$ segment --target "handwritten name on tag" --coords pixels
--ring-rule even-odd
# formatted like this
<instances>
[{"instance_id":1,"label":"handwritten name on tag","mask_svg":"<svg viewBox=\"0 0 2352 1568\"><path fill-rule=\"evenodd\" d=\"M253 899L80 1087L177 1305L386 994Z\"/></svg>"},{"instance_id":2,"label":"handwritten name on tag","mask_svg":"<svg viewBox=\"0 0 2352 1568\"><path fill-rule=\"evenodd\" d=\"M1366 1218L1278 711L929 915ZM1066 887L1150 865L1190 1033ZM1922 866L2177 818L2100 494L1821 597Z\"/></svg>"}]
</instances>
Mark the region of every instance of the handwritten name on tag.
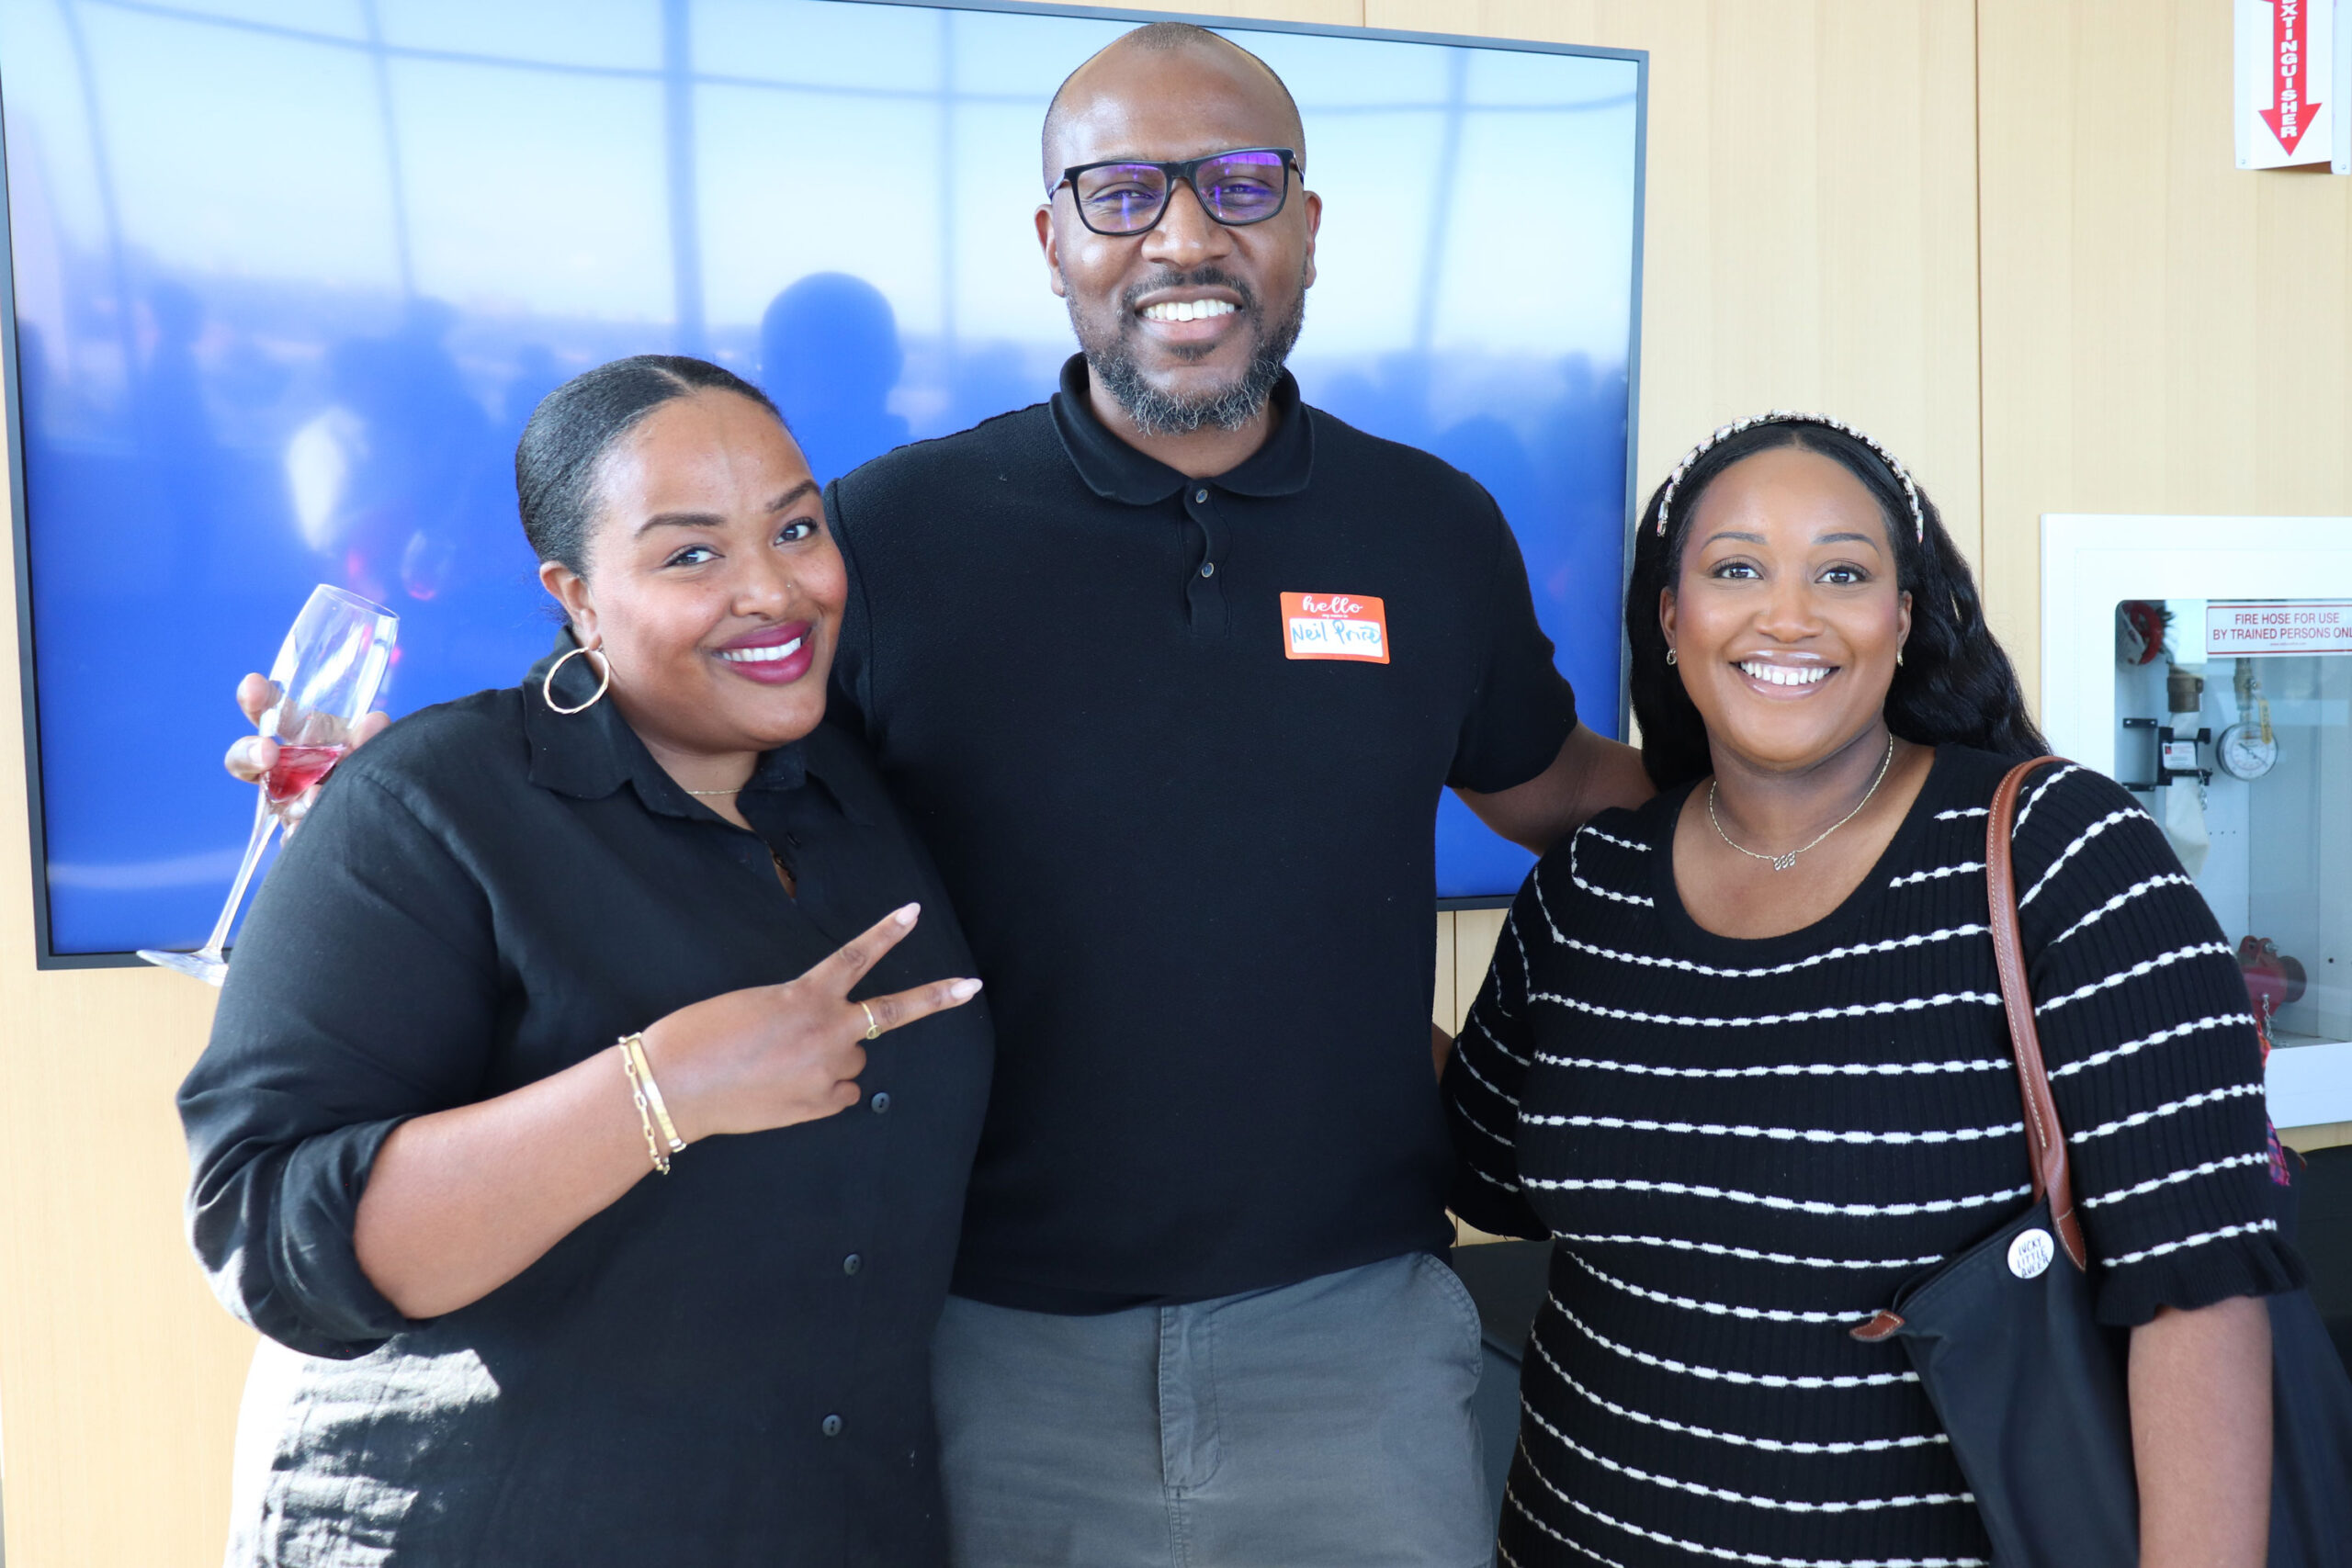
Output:
<instances>
[{"instance_id":1,"label":"handwritten name on tag","mask_svg":"<svg viewBox=\"0 0 2352 1568\"><path fill-rule=\"evenodd\" d=\"M1286 637L1286 656L1292 660L1341 660L1386 664L1390 660L1384 601L1377 597L1340 593L1286 592L1280 595Z\"/></svg>"}]
</instances>

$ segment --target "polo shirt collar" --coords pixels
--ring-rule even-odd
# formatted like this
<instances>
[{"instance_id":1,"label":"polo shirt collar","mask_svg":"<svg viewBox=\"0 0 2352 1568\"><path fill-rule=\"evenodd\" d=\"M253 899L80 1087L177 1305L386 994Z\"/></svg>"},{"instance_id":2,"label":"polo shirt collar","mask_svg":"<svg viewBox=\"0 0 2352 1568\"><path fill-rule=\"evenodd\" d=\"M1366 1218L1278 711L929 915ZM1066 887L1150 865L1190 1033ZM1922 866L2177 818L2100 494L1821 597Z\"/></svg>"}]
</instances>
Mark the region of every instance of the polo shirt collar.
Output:
<instances>
[{"instance_id":1,"label":"polo shirt collar","mask_svg":"<svg viewBox=\"0 0 2352 1568\"><path fill-rule=\"evenodd\" d=\"M579 648L568 626L559 632L552 649L531 669L523 684L524 728L531 750L530 776L533 784L578 799L600 799L628 784L647 809L663 816L687 818L706 815L706 809L662 768L608 697L573 714L558 714L547 704L546 684L558 661ZM797 740L762 754L745 791L786 792L799 789L811 775L806 740ZM576 707L595 694L598 682L592 658L571 659L554 677L553 697L566 707ZM840 792L826 785L825 792L853 821L866 822Z\"/></svg>"},{"instance_id":2,"label":"polo shirt collar","mask_svg":"<svg viewBox=\"0 0 2352 1568\"><path fill-rule=\"evenodd\" d=\"M1117 437L1094 415L1089 400L1089 371L1082 353L1066 362L1051 406L1060 440L1083 481L1101 497L1136 505L1157 503L1175 494L1192 479ZM1228 492L1264 497L1295 494L1306 489L1311 477L1314 451L1312 423L1292 374L1284 369L1269 397L1276 417L1273 431L1260 449L1232 469L1208 481Z\"/></svg>"}]
</instances>

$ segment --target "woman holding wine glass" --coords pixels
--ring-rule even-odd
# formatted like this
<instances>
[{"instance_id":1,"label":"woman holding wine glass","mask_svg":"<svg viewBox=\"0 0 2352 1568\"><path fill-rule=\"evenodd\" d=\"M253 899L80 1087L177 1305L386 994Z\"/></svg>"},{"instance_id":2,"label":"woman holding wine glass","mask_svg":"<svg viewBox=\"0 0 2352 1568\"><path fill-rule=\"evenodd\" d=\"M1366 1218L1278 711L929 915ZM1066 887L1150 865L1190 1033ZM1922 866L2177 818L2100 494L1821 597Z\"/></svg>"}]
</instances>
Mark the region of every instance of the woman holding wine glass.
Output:
<instances>
[{"instance_id":1,"label":"woman holding wine glass","mask_svg":"<svg viewBox=\"0 0 2352 1568\"><path fill-rule=\"evenodd\" d=\"M225 948L266 845L282 819L291 826L294 812L355 743L380 731L390 716L370 710L390 664L399 620L392 612L345 590L323 584L314 589L284 639L268 680L253 675L240 694L267 750L243 773L260 785L252 828L227 899L205 944L195 952L141 949L138 957L218 987L227 973Z\"/></svg>"},{"instance_id":2,"label":"woman holding wine glass","mask_svg":"<svg viewBox=\"0 0 2352 1568\"><path fill-rule=\"evenodd\" d=\"M944 1556L929 1402L928 1338L944 1298L992 1054L968 954L931 870L855 741L820 722L846 582L806 464L761 392L695 359L640 355L580 376L539 405L515 459L523 520L568 627L521 684L428 709L346 758L254 903L205 1051L179 1097L193 1158L193 1239L223 1302L299 1358L272 1398L249 1393L242 1449L267 1450L240 1483L232 1564L938 1562Z\"/></svg>"}]
</instances>

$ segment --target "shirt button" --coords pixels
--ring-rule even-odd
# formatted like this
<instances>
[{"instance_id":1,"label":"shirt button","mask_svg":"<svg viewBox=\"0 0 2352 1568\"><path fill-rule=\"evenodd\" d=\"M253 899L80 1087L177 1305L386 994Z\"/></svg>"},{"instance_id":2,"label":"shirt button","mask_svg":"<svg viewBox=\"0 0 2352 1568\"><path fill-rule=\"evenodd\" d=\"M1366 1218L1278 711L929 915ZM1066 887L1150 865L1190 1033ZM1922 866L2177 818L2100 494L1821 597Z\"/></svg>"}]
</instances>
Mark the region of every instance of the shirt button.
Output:
<instances>
[{"instance_id":1,"label":"shirt button","mask_svg":"<svg viewBox=\"0 0 2352 1568\"><path fill-rule=\"evenodd\" d=\"M820 1424L821 1434L829 1438L839 1436L844 1427L842 1416L836 1414L825 1416Z\"/></svg>"},{"instance_id":2,"label":"shirt button","mask_svg":"<svg viewBox=\"0 0 2352 1568\"><path fill-rule=\"evenodd\" d=\"M862 1256L854 1252L843 1258L842 1268L844 1274L853 1276L858 1273L862 1266Z\"/></svg>"},{"instance_id":3,"label":"shirt button","mask_svg":"<svg viewBox=\"0 0 2352 1568\"><path fill-rule=\"evenodd\" d=\"M1208 499L1208 492L1204 487L1194 491L1193 499L1196 503L1205 503Z\"/></svg>"},{"instance_id":4,"label":"shirt button","mask_svg":"<svg viewBox=\"0 0 2352 1568\"><path fill-rule=\"evenodd\" d=\"M1214 561L1203 564L1199 574L1204 578L1210 578L1214 576L1216 569Z\"/></svg>"},{"instance_id":5,"label":"shirt button","mask_svg":"<svg viewBox=\"0 0 2352 1568\"><path fill-rule=\"evenodd\" d=\"M870 1106L873 1112L878 1115L888 1112L891 1103L891 1095L887 1091L876 1091L870 1098Z\"/></svg>"}]
</instances>

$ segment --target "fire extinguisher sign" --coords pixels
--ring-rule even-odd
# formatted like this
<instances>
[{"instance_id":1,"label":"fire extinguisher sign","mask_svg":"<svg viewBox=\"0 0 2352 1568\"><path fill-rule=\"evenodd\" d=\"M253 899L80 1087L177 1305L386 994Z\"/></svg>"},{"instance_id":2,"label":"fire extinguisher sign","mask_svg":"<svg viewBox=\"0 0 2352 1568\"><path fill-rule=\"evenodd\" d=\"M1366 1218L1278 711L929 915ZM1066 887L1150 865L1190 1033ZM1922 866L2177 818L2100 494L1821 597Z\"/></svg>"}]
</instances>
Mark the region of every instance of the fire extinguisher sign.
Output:
<instances>
[{"instance_id":1,"label":"fire extinguisher sign","mask_svg":"<svg viewBox=\"0 0 2352 1568\"><path fill-rule=\"evenodd\" d=\"M2352 54L2339 58L2338 26L2352 0L2234 0L2235 147L2237 166L2251 170L2331 163L2338 173L2352 173L2352 139L2341 133Z\"/></svg>"}]
</instances>

